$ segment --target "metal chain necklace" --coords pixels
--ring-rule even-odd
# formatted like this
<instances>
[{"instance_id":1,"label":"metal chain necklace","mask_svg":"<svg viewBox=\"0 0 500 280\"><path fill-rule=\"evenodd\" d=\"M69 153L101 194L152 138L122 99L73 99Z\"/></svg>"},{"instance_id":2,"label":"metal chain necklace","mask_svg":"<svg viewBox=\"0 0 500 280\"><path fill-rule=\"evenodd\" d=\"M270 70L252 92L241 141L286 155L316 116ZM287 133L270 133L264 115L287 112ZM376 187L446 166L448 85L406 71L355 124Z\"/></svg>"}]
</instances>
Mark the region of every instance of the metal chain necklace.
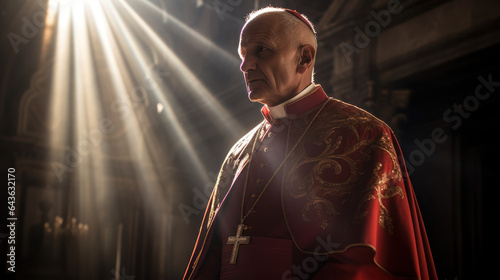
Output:
<instances>
[{"instance_id":1,"label":"metal chain necklace","mask_svg":"<svg viewBox=\"0 0 500 280\"><path fill-rule=\"evenodd\" d=\"M241 207L241 218L240 223L237 228L236 235L228 237L227 244L234 244L230 260L230 264L236 264L236 262L240 244L249 244L250 240L250 236L242 236L243 231L245 227L244 222L249 215L250 215L264 193L267 189L271 182L283 166L290 156L298 146L298 145L303 139L316 119L330 100L326 100L323 104L308 125L298 140L289 152L285 156L283 160L266 184L255 201L245 215L244 212L244 203L245 197L249 176L251 163L253 158L258 137L256 136L254 140L250 157L248 164L248 170L246 174L245 182L243 192ZM288 149L289 134L291 123L288 128L287 143L287 147ZM264 122L259 131L264 128L265 123Z\"/></svg>"}]
</instances>

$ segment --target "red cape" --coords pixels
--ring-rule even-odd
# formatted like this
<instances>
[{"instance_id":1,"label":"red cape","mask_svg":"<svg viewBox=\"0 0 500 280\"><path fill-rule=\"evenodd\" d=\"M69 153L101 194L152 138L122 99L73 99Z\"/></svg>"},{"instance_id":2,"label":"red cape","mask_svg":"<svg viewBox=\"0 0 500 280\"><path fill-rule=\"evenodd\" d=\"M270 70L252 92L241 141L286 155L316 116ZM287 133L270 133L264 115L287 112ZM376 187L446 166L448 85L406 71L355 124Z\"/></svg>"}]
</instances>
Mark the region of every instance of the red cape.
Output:
<instances>
[{"instance_id":1,"label":"red cape","mask_svg":"<svg viewBox=\"0 0 500 280\"><path fill-rule=\"evenodd\" d=\"M281 203L288 231L295 247L303 253L314 255L334 255L359 246L373 250L373 262L387 274L408 279L437 279L430 249L416 199L404 163L402 154L393 132L385 123L363 110L335 99L328 98L320 86L316 91L286 107L287 115L292 116L290 138L295 143L321 106L325 106L296 150L291 154L283 171L288 174L281 188ZM259 130L259 125L236 143L230 151L224 162L215 187L206 210L194 251L183 279L194 279L210 245L213 234L213 223L233 184L248 162L255 137L262 139L266 130ZM266 119L262 125L269 126L274 123L265 106L262 112Z\"/></svg>"}]
</instances>

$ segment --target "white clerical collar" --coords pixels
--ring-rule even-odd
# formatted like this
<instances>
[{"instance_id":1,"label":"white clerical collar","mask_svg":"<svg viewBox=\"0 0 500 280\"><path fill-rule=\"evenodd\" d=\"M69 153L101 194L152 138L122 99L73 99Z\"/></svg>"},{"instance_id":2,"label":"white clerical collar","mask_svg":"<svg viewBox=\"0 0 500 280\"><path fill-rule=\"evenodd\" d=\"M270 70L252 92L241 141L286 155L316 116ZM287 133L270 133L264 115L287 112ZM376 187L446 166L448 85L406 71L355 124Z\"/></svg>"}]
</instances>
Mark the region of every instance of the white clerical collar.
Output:
<instances>
[{"instance_id":1,"label":"white clerical collar","mask_svg":"<svg viewBox=\"0 0 500 280\"><path fill-rule=\"evenodd\" d=\"M285 106L297 100L298 100L312 92L315 88L315 83L313 82L298 94L292 98L278 105L270 107L266 105L266 106L269 111L269 113L273 119L278 119L287 117L287 114L285 110Z\"/></svg>"}]
</instances>

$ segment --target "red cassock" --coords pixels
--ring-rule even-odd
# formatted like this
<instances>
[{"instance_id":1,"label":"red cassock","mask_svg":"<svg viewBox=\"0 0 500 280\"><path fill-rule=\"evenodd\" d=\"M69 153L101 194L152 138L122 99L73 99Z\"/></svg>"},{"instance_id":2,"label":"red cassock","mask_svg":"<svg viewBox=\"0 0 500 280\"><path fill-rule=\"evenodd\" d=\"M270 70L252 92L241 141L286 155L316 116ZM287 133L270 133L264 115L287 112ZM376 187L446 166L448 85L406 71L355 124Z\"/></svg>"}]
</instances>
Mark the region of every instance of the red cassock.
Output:
<instances>
[{"instance_id":1,"label":"red cassock","mask_svg":"<svg viewBox=\"0 0 500 280\"><path fill-rule=\"evenodd\" d=\"M207 208L193 253L183 279L433 279L437 278L424 226L398 143L392 131L385 123L363 110L327 96L319 85L313 92L285 107L288 118L273 120L266 106L262 110L265 120L235 144L225 159ZM228 238L235 238L242 217L248 214L240 236L249 237L247 244L234 245ZM235 264L229 264L235 245L239 248Z\"/></svg>"}]
</instances>

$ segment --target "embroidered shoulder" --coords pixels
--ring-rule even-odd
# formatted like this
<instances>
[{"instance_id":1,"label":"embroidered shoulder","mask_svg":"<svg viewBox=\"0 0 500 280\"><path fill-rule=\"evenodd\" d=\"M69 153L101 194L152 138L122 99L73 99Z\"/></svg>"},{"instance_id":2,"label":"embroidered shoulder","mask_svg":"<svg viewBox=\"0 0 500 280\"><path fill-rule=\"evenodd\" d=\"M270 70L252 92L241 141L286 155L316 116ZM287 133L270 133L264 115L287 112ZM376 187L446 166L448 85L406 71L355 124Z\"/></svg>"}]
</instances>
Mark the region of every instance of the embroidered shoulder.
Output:
<instances>
[{"instance_id":1,"label":"embroidered shoulder","mask_svg":"<svg viewBox=\"0 0 500 280\"><path fill-rule=\"evenodd\" d=\"M378 201L380 225L388 231L392 233L393 227L389 212L384 205L384 200L396 196L404 196L401 187L403 182L396 152L393 145L392 132L386 124L371 114L357 107L334 99L332 104L319 116L298 152L294 154L287 184L287 192L290 197L305 201L302 211L304 222L319 218L323 229L331 226L331 219L335 216L341 215L352 221L361 220L367 215L367 204L373 201ZM306 115L303 120L298 120L296 124L298 128L308 121Z\"/></svg>"},{"instance_id":2,"label":"embroidered shoulder","mask_svg":"<svg viewBox=\"0 0 500 280\"><path fill-rule=\"evenodd\" d=\"M227 157L235 157L239 156L252 139L254 139L255 134L256 134L260 127L261 127L262 123L255 127L251 130L245 135L236 142L230 150Z\"/></svg>"},{"instance_id":3,"label":"embroidered shoulder","mask_svg":"<svg viewBox=\"0 0 500 280\"><path fill-rule=\"evenodd\" d=\"M260 137L259 133L262 123L254 128L234 144L228 153L219 172L215 186L208 223L208 227L212 222L216 213L220 207L221 203L227 192L234 178L241 170L245 166L246 162L249 158L249 145L256 137Z\"/></svg>"}]
</instances>

